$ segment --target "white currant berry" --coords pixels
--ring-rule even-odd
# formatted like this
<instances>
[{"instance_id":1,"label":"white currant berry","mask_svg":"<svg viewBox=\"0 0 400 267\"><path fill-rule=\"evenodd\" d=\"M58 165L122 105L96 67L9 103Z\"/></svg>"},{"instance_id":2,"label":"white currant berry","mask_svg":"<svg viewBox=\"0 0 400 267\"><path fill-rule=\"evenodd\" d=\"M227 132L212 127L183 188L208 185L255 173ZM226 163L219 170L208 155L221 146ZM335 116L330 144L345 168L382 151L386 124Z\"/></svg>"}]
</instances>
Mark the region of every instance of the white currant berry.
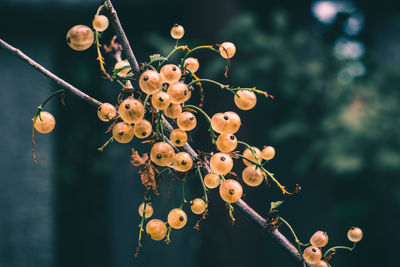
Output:
<instances>
[{"instance_id":1,"label":"white currant berry","mask_svg":"<svg viewBox=\"0 0 400 267\"><path fill-rule=\"evenodd\" d=\"M220 195L222 199L226 202L230 203L234 203L240 200L243 194L243 189L241 185L236 180L230 179L228 179L221 183L219 190Z\"/></svg>"},{"instance_id":2,"label":"white currant berry","mask_svg":"<svg viewBox=\"0 0 400 267\"><path fill-rule=\"evenodd\" d=\"M176 24L172 27L172 28L170 33L172 37L172 38L177 39L181 39L184 35L184 30L183 26Z\"/></svg>"},{"instance_id":3,"label":"white currant berry","mask_svg":"<svg viewBox=\"0 0 400 267\"><path fill-rule=\"evenodd\" d=\"M206 202L202 199L201 198L197 198L191 201L191 209L193 213L197 214L201 214L206 210L207 206Z\"/></svg>"},{"instance_id":4,"label":"white currant berry","mask_svg":"<svg viewBox=\"0 0 400 267\"><path fill-rule=\"evenodd\" d=\"M112 104L108 103L103 103L103 104L99 106L97 110L97 114L100 120L107 122L114 118L116 115L116 109Z\"/></svg>"},{"instance_id":5,"label":"white currant berry","mask_svg":"<svg viewBox=\"0 0 400 267\"><path fill-rule=\"evenodd\" d=\"M92 23L93 27L96 31L102 32L106 30L107 29L109 25L109 21L107 17L103 15L96 15Z\"/></svg>"},{"instance_id":6,"label":"white currant berry","mask_svg":"<svg viewBox=\"0 0 400 267\"><path fill-rule=\"evenodd\" d=\"M326 232L320 231L318 231L314 233L310 239L310 242L312 246L319 247L319 248L324 247L327 245L328 241L328 236Z\"/></svg>"},{"instance_id":7,"label":"white currant berry","mask_svg":"<svg viewBox=\"0 0 400 267\"><path fill-rule=\"evenodd\" d=\"M270 146L265 146L261 152L261 155L264 160L269 160L273 159L275 155L275 151L274 147Z\"/></svg>"},{"instance_id":8,"label":"white currant berry","mask_svg":"<svg viewBox=\"0 0 400 267\"><path fill-rule=\"evenodd\" d=\"M189 57L184 61L184 68L188 70L193 73L197 72L197 71L199 68L199 62L197 58Z\"/></svg>"},{"instance_id":9,"label":"white currant berry","mask_svg":"<svg viewBox=\"0 0 400 267\"><path fill-rule=\"evenodd\" d=\"M210 162L210 166L214 174L225 175L229 173L232 170L233 166L233 161L231 157L228 154L224 153L216 153L211 157Z\"/></svg>"},{"instance_id":10,"label":"white currant berry","mask_svg":"<svg viewBox=\"0 0 400 267\"><path fill-rule=\"evenodd\" d=\"M153 94L160 91L162 87L162 78L158 72L153 70L146 70L146 71L142 73L139 79L139 86L141 90L147 94Z\"/></svg>"},{"instance_id":11,"label":"white currant berry","mask_svg":"<svg viewBox=\"0 0 400 267\"><path fill-rule=\"evenodd\" d=\"M347 234L348 239L352 242L358 242L362 239L363 235L363 233L361 229L357 227L351 227Z\"/></svg>"},{"instance_id":12,"label":"white currant berry","mask_svg":"<svg viewBox=\"0 0 400 267\"><path fill-rule=\"evenodd\" d=\"M237 107L242 110L249 110L256 106L257 100L257 98L254 92L247 90L239 90L236 93L235 97L234 95L234 101Z\"/></svg>"},{"instance_id":13,"label":"white currant berry","mask_svg":"<svg viewBox=\"0 0 400 267\"><path fill-rule=\"evenodd\" d=\"M34 123L34 129L40 133L46 134L52 132L55 127L55 120L54 116L50 113L46 111L42 111L39 113L41 114L36 117L36 121Z\"/></svg>"},{"instance_id":14,"label":"white currant berry","mask_svg":"<svg viewBox=\"0 0 400 267\"><path fill-rule=\"evenodd\" d=\"M181 76L181 71L179 67L173 64L167 64L162 67L160 71L160 74L164 82L171 83L177 82L180 80Z\"/></svg>"},{"instance_id":15,"label":"white currant berry","mask_svg":"<svg viewBox=\"0 0 400 267\"><path fill-rule=\"evenodd\" d=\"M146 219L151 217L153 214L153 209L151 205L151 203L146 203L145 217ZM144 203L145 205L144 201L143 204L142 202L138 209L138 212L141 217L143 217L144 207Z\"/></svg>"},{"instance_id":16,"label":"white currant berry","mask_svg":"<svg viewBox=\"0 0 400 267\"><path fill-rule=\"evenodd\" d=\"M315 264L321 261L322 255L321 251L318 247L312 246L310 246L306 248L303 253L303 257L306 262L310 264Z\"/></svg>"},{"instance_id":17,"label":"white currant berry","mask_svg":"<svg viewBox=\"0 0 400 267\"><path fill-rule=\"evenodd\" d=\"M85 25L77 25L73 27L68 31L66 38L68 45L73 49L77 51L82 51L87 49L93 45L94 39L94 34L92 30L92 29Z\"/></svg>"},{"instance_id":18,"label":"white currant berry","mask_svg":"<svg viewBox=\"0 0 400 267\"><path fill-rule=\"evenodd\" d=\"M124 77L123 78L127 76L127 75L130 71L131 70L129 62L126 60L120 60L115 64L114 69L115 70L122 69L116 74L120 77Z\"/></svg>"},{"instance_id":19,"label":"white currant berry","mask_svg":"<svg viewBox=\"0 0 400 267\"><path fill-rule=\"evenodd\" d=\"M236 48L234 44L230 42L225 42L220 45L219 50L220 54L223 58L228 59L232 58L235 54L236 52Z\"/></svg>"}]
</instances>

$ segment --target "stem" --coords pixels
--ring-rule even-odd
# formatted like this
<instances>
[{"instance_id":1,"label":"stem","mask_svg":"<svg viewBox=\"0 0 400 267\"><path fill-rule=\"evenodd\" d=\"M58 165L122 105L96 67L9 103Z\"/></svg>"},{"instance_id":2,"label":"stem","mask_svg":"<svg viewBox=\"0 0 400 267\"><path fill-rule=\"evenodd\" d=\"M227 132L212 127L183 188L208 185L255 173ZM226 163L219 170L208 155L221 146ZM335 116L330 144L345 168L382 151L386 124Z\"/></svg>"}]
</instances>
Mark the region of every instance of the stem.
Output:
<instances>
[{"instance_id":1,"label":"stem","mask_svg":"<svg viewBox=\"0 0 400 267\"><path fill-rule=\"evenodd\" d=\"M196 106L192 105L186 105L182 107L185 108L185 107L193 109L199 112L205 117L209 124L209 130L211 137L212 144L215 144L215 141L216 135L212 127L211 122L211 118L200 108Z\"/></svg>"},{"instance_id":2,"label":"stem","mask_svg":"<svg viewBox=\"0 0 400 267\"><path fill-rule=\"evenodd\" d=\"M185 202L186 204L187 202L187 200L185 198L185 188L186 176L185 176L182 181L182 201L179 208L182 209Z\"/></svg>"},{"instance_id":3,"label":"stem","mask_svg":"<svg viewBox=\"0 0 400 267\"><path fill-rule=\"evenodd\" d=\"M238 141L238 144L241 144L247 147L251 152L254 158L254 160L255 158L257 162L261 163L261 161L257 156L255 150L248 144L242 141Z\"/></svg>"},{"instance_id":4,"label":"stem","mask_svg":"<svg viewBox=\"0 0 400 267\"><path fill-rule=\"evenodd\" d=\"M140 73L140 69L137 61L135 55L134 55L130 44L123 29L116 11L112 4L111 0L106 0L107 7L110 13L109 16L112 26L114 30L126 56L128 61L135 72L138 74Z\"/></svg>"},{"instance_id":5,"label":"stem","mask_svg":"<svg viewBox=\"0 0 400 267\"><path fill-rule=\"evenodd\" d=\"M219 50L215 49L212 45L208 45L204 46L199 46L194 48L186 53L186 55L182 58L181 65L183 69L183 63L188 56L194 52L201 49L206 49L211 50L215 52L218 52L219 54Z\"/></svg>"},{"instance_id":6,"label":"stem","mask_svg":"<svg viewBox=\"0 0 400 267\"><path fill-rule=\"evenodd\" d=\"M288 227L292 234L295 239L295 243L297 244L298 252L302 260L302 262L303 266L307 266L305 264L305 262L301 248L302 243L299 240L293 229L289 223L281 217L278 217L278 220L285 224Z\"/></svg>"},{"instance_id":7,"label":"stem","mask_svg":"<svg viewBox=\"0 0 400 267\"><path fill-rule=\"evenodd\" d=\"M200 82L207 82L217 85L222 89L228 86L226 85L225 85L216 81L209 79L196 79L198 80L194 80L190 82L187 86L189 87L193 84Z\"/></svg>"},{"instance_id":8,"label":"stem","mask_svg":"<svg viewBox=\"0 0 400 267\"><path fill-rule=\"evenodd\" d=\"M201 182L204 194L203 199L206 203L207 204L208 204L208 200L207 189L204 183L203 177L201 171L200 166L198 166L197 169L198 174Z\"/></svg>"},{"instance_id":9,"label":"stem","mask_svg":"<svg viewBox=\"0 0 400 267\"><path fill-rule=\"evenodd\" d=\"M354 249L355 249L357 243L355 241L352 247L340 246L336 246L329 249L325 252L323 256L326 257L328 255L329 255L330 252L334 252L338 249L343 249L351 251Z\"/></svg>"},{"instance_id":10,"label":"stem","mask_svg":"<svg viewBox=\"0 0 400 267\"><path fill-rule=\"evenodd\" d=\"M50 95L43 101L41 105L38 106L38 112L39 114L40 110L42 110L49 100L52 100L50 99L57 95L64 92L64 89L59 89L61 90L58 90L54 92Z\"/></svg>"}]
</instances>

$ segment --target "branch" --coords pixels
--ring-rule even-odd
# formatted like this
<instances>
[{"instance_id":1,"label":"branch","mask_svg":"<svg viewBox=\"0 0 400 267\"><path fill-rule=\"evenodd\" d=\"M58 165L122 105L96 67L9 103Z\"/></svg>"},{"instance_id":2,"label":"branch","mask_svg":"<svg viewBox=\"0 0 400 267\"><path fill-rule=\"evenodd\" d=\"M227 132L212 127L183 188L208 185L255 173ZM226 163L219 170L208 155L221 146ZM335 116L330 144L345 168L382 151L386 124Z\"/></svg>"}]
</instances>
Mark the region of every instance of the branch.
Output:
<instances>
[{"instance_id":1,"label":"branch","mask_svg":"<svg viewBox=\"0 0 400 267\"><path fill-rule=\"evenodd\" d=\"M30 58L25 54L18 49L10 45L1 39L0 40L0 46L12 54L18 57L24 61L29 65L36 69L62 87L67 90L74 95L79 97L89 103L93 105L98 106L102 104L101 102L89 96L70 84L59 77L55 75L39 64Z\"/></svg>"},{"instance_id":2,"label":"branch","mask_svg":"<svg viewBox=\"0 0 400 267\"><path fill-rule=\"evenodd\" d=\"M125 54L129 63L135 72L138 74L140 73L140 69L137 61L129 42L123 29L119 19L117 13L112 4L110 0L106 0L107 5L107 9L110 11L109 17L113 28L121 45L123 49L123 51L126 51Z\"/></svg>"},{"instance_id":3,"label":"branch","mask_svg":"<svg viewBox=\"0 0 400 267\"><path fill-rule=\"evenodd\" d=\"M266 219L260 215L249 206L242 200L240 200L233 204L237 209L241 213L263 233L272 238L272 240L294 260L300 265L302 264L301 258L297 251L296 247L283 235L277 230L271 230L266 223ZM30 58L18 49L10 45L1 39L0 40L0 46L12 54L18 57L45 75L72 94L97 107L103 103L89 96L70 84L58 77ZM199 156L187 142L182 148L191 155L193 159L198 160ZM164 125L166 132L170 133L173 129L170 123L164 118ZM208 173L212 172L209 164L203 164L203 169ZM129 43L125 35L119 35L120 42ZM129 57L128 54L127 58L135 58L132 51L123 49L126 54L132 53ZM111 18L117 18L115 9L113 9L115 13ZM111 23L119 23L119 21Z\"/></svg>"}]
</instances>

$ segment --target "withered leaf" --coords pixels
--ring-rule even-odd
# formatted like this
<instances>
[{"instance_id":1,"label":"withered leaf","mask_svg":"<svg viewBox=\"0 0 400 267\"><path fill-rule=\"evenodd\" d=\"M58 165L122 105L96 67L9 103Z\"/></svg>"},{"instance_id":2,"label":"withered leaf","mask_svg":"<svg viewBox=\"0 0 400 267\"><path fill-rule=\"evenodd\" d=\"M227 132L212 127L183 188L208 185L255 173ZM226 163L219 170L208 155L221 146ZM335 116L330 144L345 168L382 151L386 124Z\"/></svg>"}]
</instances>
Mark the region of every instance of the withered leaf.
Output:
<instances>
[{"instance_id":1,"label":"withered leaf","mask_svg":"<svg viewBox=\"0 0 400 267\"><path fill-rule=\"evenodd\" d=\"M134 149L132 147L131 161L130 161L133 166L137 166L144 165L148 159L148 157L147 153L144 153L141 158L138 152Z\"/></svg>"},{"instance_id":2,"label":"withered leaf","mask_svg":"<svg viewBox=\"0 0 400 267\"><path fill-rule=\"evenodd\" d=\"M145 189L152 189L154 193L154 194L158 195L156 179L155 181L155 175L157 171L151 163L147 163L143 168L139 170L141 177L142 184L147 188Z\"/></svg>"}]
</instances>

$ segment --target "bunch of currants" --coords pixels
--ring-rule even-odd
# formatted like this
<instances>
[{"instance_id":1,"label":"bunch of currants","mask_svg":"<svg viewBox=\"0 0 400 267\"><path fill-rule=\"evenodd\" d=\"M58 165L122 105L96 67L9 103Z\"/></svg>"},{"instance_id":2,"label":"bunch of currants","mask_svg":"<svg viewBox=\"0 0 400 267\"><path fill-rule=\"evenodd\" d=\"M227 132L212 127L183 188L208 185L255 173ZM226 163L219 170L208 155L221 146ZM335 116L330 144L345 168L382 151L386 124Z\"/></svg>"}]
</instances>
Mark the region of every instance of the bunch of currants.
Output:
<instances>
[{"instance_id":1,"label":"bunch of currants","mask_svg":"<svg viewBox=\"0 0 400 267\"><path fill-rule=\"evenodd\" d=\"M118 81L123 90L115 104L103 103L97 108L97 116L102 121L111 123L112 136L102 148L112 141L124 144L130 143L135 137L139 139L148 139L147 143L151 145L148 158L146 153L138 160L135 166L144 165L140 172L146 190L144 202L139 205L138 212L142 218L139 227L139 247L142 232L147 221L145 230L152 240L169 240L171 229L181 229L186 225L188 218L184 208L186 202L184 194L181 205L170 210L166 222L159 219L149 219L154 213L151 201L151 191L156 192L159 175L166 174L182 177L183 186L187 175L197 173L203 185L204 196L195 198L189 202L191 211L195 214L205 217L208 207L208 190L219 188L219 195L226 204L233 220L231 204L239 201L243 195L243 187L233 172L234 160L242 160L245 166L241 174L241 179L247 186L256 187L269 178L282 190L283 194L290 194L265 167L266 163L275 157L275 149L271 146L265 146L261 149L238 140L235 135L240 129L242 122L240 116L234 111L221 112L209 117L200 105L187 104L196 88L203 90L203 84L207 83L233 94L234 103L238 109L247 111L255 107L257 102L257 93L269 97L266 92L252 88L244 88L225 85L213 80L200 78L196 75L200 67L198 58L193 57L194 52L203 49L218 53L223 59L230 60L236 53L236 46L229 41L221 44L200 46L190 49L186 46L179 46L179 41L184 35L184 28L177 24L172 27L170 34L176 41L176 45L168 56L152 55L149 62L142 63L139 71L133 70L128 61L117 58L111 76L107 73L100 50L100 33L106 30L109 25L108 17L99 13L108 6L102 5L98 10L92 23L94 31L86 25L73 26L67 33L67 43L73 49L79 51L85 50L96 44L101 71L114 81ZM215 145L216 151L202 155L201 159L194 158L188 152L180 149L188 144L190 132L197 128L197 115L201 115L209 122L210 142ZM310 246L305 249L303 255L304 260L314 266L328 266L322 255L320 248L326 246L328 239L326 233L319 231L311 237ZM49 133L55 128L55 119L49 112L41 110L49 98L40 106L32 125L39 133ZM360 228L352 228L347 235L351 241L358 242L362 236ZM183 50L183 55L176 64L170 62L171 55ZM203 179L202 167L208 163L212 172L207 172ZM176 125L171 131L165 132L166 123ZM244 147L242 153L236 151L239 144Z\"/></svg>"}]
</instances>

